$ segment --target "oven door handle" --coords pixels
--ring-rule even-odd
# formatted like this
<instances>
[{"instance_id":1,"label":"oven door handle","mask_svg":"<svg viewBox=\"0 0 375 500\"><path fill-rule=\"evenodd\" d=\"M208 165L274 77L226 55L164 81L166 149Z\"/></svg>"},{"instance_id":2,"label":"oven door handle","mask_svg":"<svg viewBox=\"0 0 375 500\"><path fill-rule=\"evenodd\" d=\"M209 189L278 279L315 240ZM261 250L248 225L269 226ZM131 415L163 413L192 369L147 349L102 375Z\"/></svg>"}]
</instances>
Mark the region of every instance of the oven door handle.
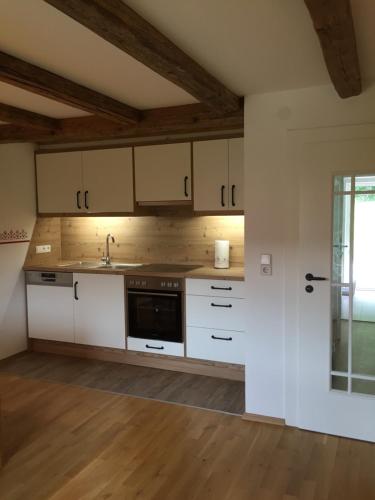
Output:
<instances>
[{"instance_id":1,"label":"oven door handle","mask_svg":"<svg viewBox=\"0 0 375 500\"><path fill-rule=\"evenodd\" d=\"M166 297L177 297L180 296L176 293L168 293L150 292L140 291L128 290L128 294L139 295L157 296Z\"/></svg>"}]
</instances>

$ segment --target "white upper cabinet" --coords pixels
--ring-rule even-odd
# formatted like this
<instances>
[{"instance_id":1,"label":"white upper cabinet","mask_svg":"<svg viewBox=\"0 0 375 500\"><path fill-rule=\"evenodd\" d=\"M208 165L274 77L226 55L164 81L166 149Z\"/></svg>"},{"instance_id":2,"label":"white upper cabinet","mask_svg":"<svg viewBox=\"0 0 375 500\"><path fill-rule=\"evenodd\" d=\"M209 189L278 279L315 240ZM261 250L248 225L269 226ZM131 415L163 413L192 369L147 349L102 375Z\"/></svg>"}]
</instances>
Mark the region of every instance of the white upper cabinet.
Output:
<instances>
[{"instance_id":1,"label":"white upper cabinet","mask_svg":"<svg viewBox=\"0 0 375 500\"><path fill-rule=\"evenodd\" d=\"M83 196L84 210L90 213L105 213L109 212L114 213L132 212L134 208L133 165L132 148L105 149L101 150L82 151L83 178L84 190Z\"/></svg>"},{"instance_id":2,"label":"white upper cabinet","mask_svg":"<svg viewBox=\"0 0 375 500\"><path fill-rule=\"evenodd\" d=\"M140 203L144 202L152 203L175 202L188 201L192 199L191 186L191 143L181 143L177 144L172 144L134 147L135 161L135 181L136 201Z\"/></svg>"},{"instance_id":3,"label":"white upper cabinet","mask_svg":"<svg viewBox=\"0 0 375 500\"><path fill-rule=\"evenodd\" d=\"M39 154L36 157L38 200L39 213L122 213L134 211L134 193L132 148L111 149L57 153Z\"/></svg>"},{"instance_id":4,"label":"white upper cabinet","mask_svg":"<svg viewBox=\"0 0 375 500\"><path fill-rule=\"evenodd\" d=\"M199 211L228 211L228 145L227 140L196 141L193 145L193 161L194 183L194 210Z\"/></svg>"},{"instance_id":5,"label":"white upper cabinet","mask_svg":"<svg viewBox=\"0 0 375 500\"><path fill-rule=\"evenodd\" d=\"M232 211L243 210L243 139L231 139L211 140L196 142L193 145L194 198L194 210L202 212L228 212Z\"/></svg>"},{"instance_id":6,"label":"white upper cabinet","mask_svg":"<svg viewBox=\"0 0 375 500\"><path fill-rule=\"evenodd\" d=\"M228 163L229 167L229 208L232 210L244 210L243 190L244 178L244 145L243 138L228 139L228 146L229 150L228 155L229 159Z\"/></svg>"},{"instance_id":7,"label":"white upper cabinet","mask_svg":"<svg viewBox=\"0 0 375 500\"><path fill-rule=\"evenodd\" d=\"M39 213L73 213L82 211L83 203L82 168L82 157L81 152L66 152L60 153L37 154L36 159L37 187L38 195L38 205Z\"/></svg>"}]
</instances>

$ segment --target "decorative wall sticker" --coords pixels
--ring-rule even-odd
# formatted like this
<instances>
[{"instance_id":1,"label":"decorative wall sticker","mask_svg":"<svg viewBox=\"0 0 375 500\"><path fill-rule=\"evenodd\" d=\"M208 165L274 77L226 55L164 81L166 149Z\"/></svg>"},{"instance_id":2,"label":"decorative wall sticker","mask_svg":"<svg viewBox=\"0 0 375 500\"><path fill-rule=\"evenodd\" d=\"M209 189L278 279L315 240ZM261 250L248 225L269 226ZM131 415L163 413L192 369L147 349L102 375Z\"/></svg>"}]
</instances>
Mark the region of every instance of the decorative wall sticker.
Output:
<instances>
[{"instance_id":1,"label":"decorative wall sticker","mask_svg":"<svg viewBox=\"0 0 375 500\"><path fill-rule=\"evenodd\" d=\"M11 230L6 230L0 231L0 244L28 242L29 240L28 234L26 230L24 229L9 229Z\"/></svg>"}]
</instances>

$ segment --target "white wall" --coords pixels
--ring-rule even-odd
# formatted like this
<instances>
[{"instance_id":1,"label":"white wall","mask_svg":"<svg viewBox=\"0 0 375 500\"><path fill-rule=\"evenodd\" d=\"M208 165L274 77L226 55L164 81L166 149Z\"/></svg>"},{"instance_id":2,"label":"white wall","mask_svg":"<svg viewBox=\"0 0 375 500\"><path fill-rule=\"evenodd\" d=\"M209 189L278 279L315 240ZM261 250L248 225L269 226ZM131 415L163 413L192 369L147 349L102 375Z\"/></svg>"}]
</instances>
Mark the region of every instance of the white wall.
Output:
<instances>
[{"instance_id":1,"label":"white wall","mask_svg":"<svg viewBox=\"0 0 375 500\"><path fill-rule=\"evenodd\" d=\"M375 87L369 88L360 97L343 100L338 97L331 86L250 96L245 101L245 256L247 297L249 301L247 358L246 363L246 412L283 418L291 425L297 425L297 394L298 372L297 348L298 344L297 314L298 179L288 161L288 148L293 146L287 137L290 130L319 128L328 138L332 127L375 123ZM271 253L273 257L273 276L267 277L260 276L260 257L261 253Z\"/></svg>"},{"instance_id":2,"label":"white wall","mask_svg":"<svg viewBox=\"0 0 375 500\"><path fill-rule=\"evenodd\" d=\"M29 238L31 238L36 213L35 200L34 151L33 144L10 144L8 145L0 145L0 234L5 231L16 230L25 230ZM26 311L24 278L22 269L29 243L5 243L4 237L0 242L0 359L16 353L26 349Z\"/></svg>"}]
</instances>

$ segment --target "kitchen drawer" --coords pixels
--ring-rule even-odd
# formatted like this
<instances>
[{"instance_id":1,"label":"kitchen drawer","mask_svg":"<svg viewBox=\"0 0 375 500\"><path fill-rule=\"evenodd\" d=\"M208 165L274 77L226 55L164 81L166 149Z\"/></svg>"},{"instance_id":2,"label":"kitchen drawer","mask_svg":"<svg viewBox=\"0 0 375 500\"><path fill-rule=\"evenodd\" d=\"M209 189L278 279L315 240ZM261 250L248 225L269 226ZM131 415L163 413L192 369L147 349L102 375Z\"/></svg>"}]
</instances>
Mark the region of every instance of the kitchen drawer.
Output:
<instances>
[{"instance_id":1,"label":"kitchen drawer","mask_svg":"<svg viewBox=\"0 0 375 500\"><path fill-rule=\"evenodd\" d=\"M194 358L222 362L238 364L245 364L245 359L244 332L211 329L192 327L188 327L186 335L187 351L188 358Z\"/></svg>"},{"instance_id":2,"label":"kitchen drawer","mask_svg":"<svg viewBox=\"0 0 375 500\"><path fill-rule=\"evenodd\" d=\"M127 341L128 343L128 350L146 352L155 354L177 356L184 357L184 344L182 343L171 342L152 340L136 338L132 337L128 337Z\"/></svg>"},{"instance_id":3,"label":"kitchen drawer","mask_svg":"<svg viewBox=\"0 0 375 500\"><path fill-rule=\"evenodd\" d=\"M236 298L209 297L194 295L186 295L186 322L188 326L195 326L207 328L215 328L225 330L231 330L240 331L244 330L244 308L245 300Z\"/></svg>"},{"instance_id":4,"label":"kitchen drawer","mask_svg":"<svg viewBox=\"0 0 375 500\"><path fill-rule=\"evenodd\" d=\"M244 298L244 281L215 280L205 279L186 279L186 294L195 295L200 295L222 297L229 297Z\"/></svg>"}]
</instances>

